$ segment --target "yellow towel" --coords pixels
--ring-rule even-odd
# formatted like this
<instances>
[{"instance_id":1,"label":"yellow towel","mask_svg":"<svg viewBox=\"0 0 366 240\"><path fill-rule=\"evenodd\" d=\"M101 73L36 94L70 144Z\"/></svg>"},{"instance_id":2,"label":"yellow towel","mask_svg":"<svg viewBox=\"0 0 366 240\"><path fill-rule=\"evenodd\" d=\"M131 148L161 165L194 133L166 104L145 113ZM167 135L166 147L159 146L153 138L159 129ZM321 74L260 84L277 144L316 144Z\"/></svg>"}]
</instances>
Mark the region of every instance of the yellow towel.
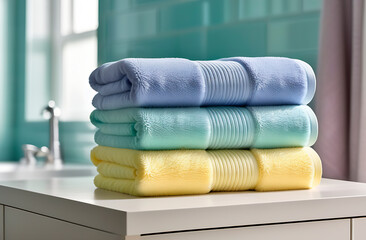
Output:
<instances>
[{"instance_id":1,"label":"yellow towel","mask_svg":"<svg viewBox=\"0 0 366 240\"><path fill-rule=\"evenodd\" d=\"M322 170L320 158L314 150L308 147L302 148L264 149L240 150L181 150L159 151L144 151L97 146L91 152L91 159L100 174L95 177L94 183L97 187L138 196L176 195L191 194L203 194L212 191L231 191L248 190L267 191L301 189L308 189L320 184Z\"/></svg>"}]
</instances>

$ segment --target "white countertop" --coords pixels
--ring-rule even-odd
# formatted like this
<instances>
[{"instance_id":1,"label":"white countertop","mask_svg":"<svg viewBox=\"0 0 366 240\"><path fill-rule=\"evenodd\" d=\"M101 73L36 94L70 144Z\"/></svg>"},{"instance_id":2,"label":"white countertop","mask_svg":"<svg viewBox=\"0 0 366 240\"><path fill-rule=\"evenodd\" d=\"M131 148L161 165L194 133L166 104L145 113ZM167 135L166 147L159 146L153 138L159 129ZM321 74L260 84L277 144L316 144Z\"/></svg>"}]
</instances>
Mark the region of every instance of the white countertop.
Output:
<instances>
[{"instance_id":1,"label":"white countertop","mask_svg":"<svg viewBox=\"0 0 366 240\"><path fill-rule=\"evenodd\" d=\"M91 164L64 164L60 166L44 166L43 164L39 164L32 166L19 164L18 162L0 162L0 181L20 180L41 179L45 179L67 177L76 177L95 176L97 173L96 167Z\"/></svg>"},{"instance_id":2,"label":"white countertop","mask_svg":"<svg viewBox=\"0 0 366 240\"><path fill-rule=\"evenodd\" d=\"M192 229L200 229L261 224L279 222L290 222L320 219L329 219L349 217L366 216L366 184L327 179L323 179L319 187L309 190L270 192L222 192L200 195L140 198L95 188L92 177L82 177L78 178L60 178L37 180L0 182L0 204L14 207L78 224L109 232L127 235L135 235L168 231L176 231Z\"/></svg>"}]
</instances>

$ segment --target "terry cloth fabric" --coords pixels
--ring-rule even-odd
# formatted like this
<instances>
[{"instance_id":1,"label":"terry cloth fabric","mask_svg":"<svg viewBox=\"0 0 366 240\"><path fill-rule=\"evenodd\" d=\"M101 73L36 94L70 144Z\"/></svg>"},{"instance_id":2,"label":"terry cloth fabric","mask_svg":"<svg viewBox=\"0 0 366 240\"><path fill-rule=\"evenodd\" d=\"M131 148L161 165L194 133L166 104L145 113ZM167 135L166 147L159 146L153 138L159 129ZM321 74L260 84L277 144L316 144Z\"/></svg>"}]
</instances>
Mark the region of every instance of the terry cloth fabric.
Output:
<instances>
[{"instance_id":1,"label":"terry cloth fabric","mask_svg":"<svg viewBox=\"0 0 366 240\"><path fill-rule=\"evenodd\" d=\"M302 189L308 189L318 185L321 179L322 171L320 158L314 150L308 147L304 148L264 149L240 150L181 150L159 151L143 151L96 146L91 152L91 159L99 173L94 180L95 185L100 188L140 196L176 195L191 194L203 194L213 191L240 191L247 190L268 191Z\"/></svg>"},{"instance_id":2,"label":"terry cloth fabric","mask_svg":"<svg viewBox=\"0 0 366 240\"><path fill-rule=\"evenodd\" d=\"M89 79L91 87L98 92L93 100L93 104L97 109L108 110L132 107L167 107L227 105L275 105L306 104L310 102L315 92L315 75L311 67L306 63L300 60L276 57L235 57L211 61L192 61L180 58L160 58L155 59L137 58L130 58L104 64L92 72Z\"/></svg>"},{"instance_id":3,"label":"terry cloth fabric","mask_svg":"<svg viewBox=\"0 0 366 240\"><path fill-rule=\"evenodd\" d=\"M281 106L243 107L219 107L197 108L132 108L106 111L96 110L90 116L91 122L99 129L95 134L95 142L100 145L112 147L145 150L188 149L213 149L236 148L267 148L311 146L316 142L318 132L316 116L308 106Z\"/></svg>"}]
</instances>

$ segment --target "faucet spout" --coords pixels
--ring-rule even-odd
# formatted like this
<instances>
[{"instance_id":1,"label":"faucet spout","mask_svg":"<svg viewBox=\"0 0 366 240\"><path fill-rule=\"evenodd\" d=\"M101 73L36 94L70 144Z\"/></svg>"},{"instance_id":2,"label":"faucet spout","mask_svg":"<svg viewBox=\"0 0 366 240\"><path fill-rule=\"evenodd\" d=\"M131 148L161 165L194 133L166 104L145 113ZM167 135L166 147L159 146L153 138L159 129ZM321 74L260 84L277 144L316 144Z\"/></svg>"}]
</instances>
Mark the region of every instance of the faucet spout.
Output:
<instances>
[{"instance_id":1,"label":"faucet spout","mask_svg":"<svg viewBox=\"0 0 366 240\"><path fill-rule=\"evenodd\" d=\"M49 152L46 157L46 164L49 165L59 166L62 165L61 146L60 147L59 132L59 117L61 113L61 111L56 105L54 101L49 101L48 105L47 105L43 111L43 113L44 117L49 118Z\"/></svg>"}]
</instances>

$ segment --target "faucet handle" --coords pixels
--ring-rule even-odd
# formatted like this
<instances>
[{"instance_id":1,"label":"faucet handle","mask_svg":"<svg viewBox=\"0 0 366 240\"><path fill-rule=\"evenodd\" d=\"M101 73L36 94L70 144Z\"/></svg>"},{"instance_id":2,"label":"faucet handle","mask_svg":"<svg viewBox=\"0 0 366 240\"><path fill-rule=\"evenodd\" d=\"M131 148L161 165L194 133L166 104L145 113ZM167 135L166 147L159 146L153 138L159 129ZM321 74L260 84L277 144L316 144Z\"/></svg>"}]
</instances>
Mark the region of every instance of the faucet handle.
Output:
<instances>
[{"instance_id":1,"label":"faucet handle","mask_svg":"<svg viewBox=\"0 0 366 240\"><path fill-rule=\"evenodd\" d=\"M49 155L49 151L48 147L44 146L43 145L40 149L39 147L37 154L36 152L36 157L47 157L48 153Z\"/></svg>"},{"instance_id":2,"label":"faucet handle","mask_svg":"<svg viewBox=\"0 0 366 240\"><path fill-rule=\"evenodd\" d=\"M33 145L29 144L23 144L22 147L24 153L24 157L20 159L21 164L25 165L29 165L32 166L36 165L37 161L36 157L46 157L49 151L47 147L43 146L44 147L39 148Z\"/></svg>"}]
</instances>

